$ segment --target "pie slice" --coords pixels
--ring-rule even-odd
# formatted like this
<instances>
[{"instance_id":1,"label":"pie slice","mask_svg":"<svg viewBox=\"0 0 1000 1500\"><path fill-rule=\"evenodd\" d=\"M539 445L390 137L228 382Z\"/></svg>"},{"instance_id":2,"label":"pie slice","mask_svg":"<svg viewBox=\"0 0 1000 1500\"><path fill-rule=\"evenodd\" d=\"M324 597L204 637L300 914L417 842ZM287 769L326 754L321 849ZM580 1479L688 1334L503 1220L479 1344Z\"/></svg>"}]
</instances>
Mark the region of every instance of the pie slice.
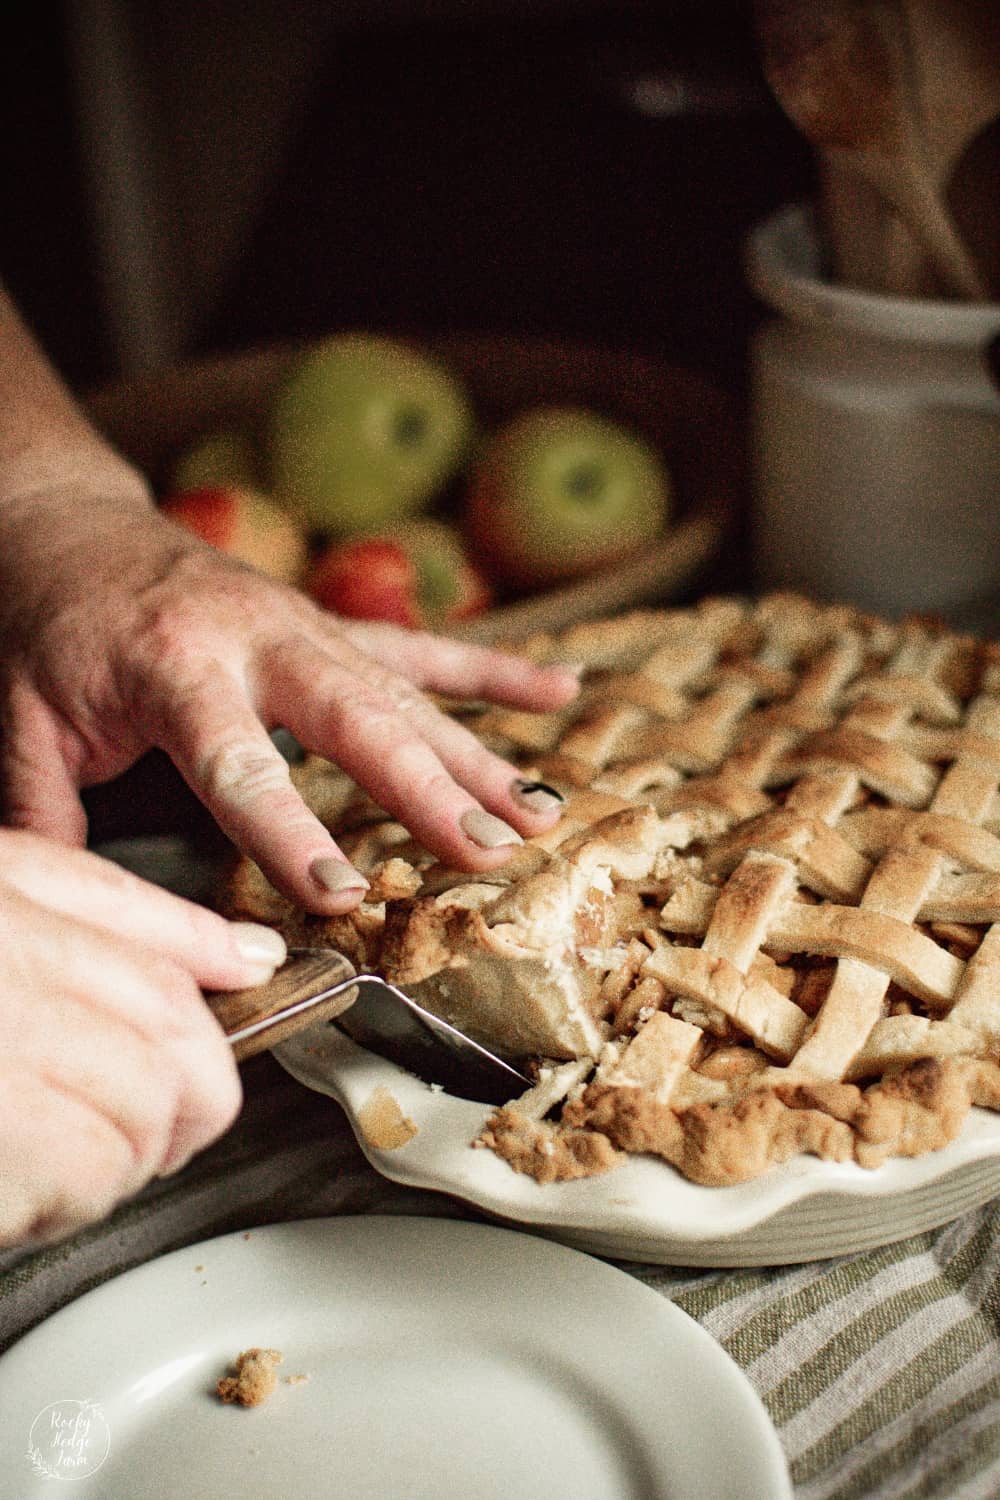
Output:
<instances>
[{"instance_id":1,"label":"pie slice","mask_svg":"<svg viewBox=\"0 0 1000 1500\"><path fill-rule=\"evenodd\" d=\"M533 661L571 659L586 664L580 698L559 714L450 706L486 743L567 798L562 821L485 878L443 868L335 768L312 756L292 771L303 794L372 884L362 907L344 918L322 919L293 910L248 860L239 863L225 893L229 911L275 924L291 940L329 942L491 1047L528 1062L539 1082L526 1095L494 1113L477 1143L545 1182L605 1171L629 1153L655 1154L696 1182L721 1185L749 1179L800 1153L869 1166L942 1148L959 1133L972 1106L1000 1109L1000 647L914 619L898 624L786 594L754 600L708 599L691 609L638 611L519 643Z\"/></svg>"}]
</instances>

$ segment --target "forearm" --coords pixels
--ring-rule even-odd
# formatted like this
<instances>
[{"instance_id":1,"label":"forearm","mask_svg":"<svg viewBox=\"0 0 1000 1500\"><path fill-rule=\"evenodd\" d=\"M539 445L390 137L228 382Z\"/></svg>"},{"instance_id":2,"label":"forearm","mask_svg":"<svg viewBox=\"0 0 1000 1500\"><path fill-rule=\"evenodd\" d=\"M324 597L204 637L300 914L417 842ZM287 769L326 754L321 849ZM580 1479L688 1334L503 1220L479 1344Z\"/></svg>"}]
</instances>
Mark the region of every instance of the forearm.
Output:
<instances>
[{"instance_id":1,"label":"forearm","mask_svg":"<svg viewBox=\"0 0 1000 1500\"><path fill-rule=\"evenodd\" d=\"M101 500L115 509L148 508L152 501L144 478L95 430L43 352L5 290L0 285L0 528L5 532L25 513L36 521L47 506L57 508L70 498Z\"/></svg>"}]
</instances>

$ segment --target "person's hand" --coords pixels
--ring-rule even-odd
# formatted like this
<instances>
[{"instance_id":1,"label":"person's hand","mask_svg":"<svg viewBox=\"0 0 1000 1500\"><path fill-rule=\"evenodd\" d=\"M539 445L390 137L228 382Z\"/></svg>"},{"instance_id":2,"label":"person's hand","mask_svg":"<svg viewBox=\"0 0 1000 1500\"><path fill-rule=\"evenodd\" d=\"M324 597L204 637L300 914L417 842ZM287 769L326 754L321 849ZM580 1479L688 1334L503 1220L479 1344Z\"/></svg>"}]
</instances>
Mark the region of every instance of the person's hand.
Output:
<instances>
[{"instance_id":1,"label":"person's hand","mask_svg":"<svg viewBox=\"0 0 1000 1500\"><path fill-rule=\"evenodd\" d=\"M27 832L0 831L0 940L4 961L0 1016L0 1247L59 1237L103 1215L155 1175L175 1171L228 1127L239 1109L241 1092L232 1052L198 988L237 988L266 981L285 954L278 934L251 924L235 924L140 880L90 852L62 847Z\"/></svg>"},{"instance_id":2,"label":"person's hand","mask_svg":"<svg viewBox=\"0 0 1000 1500\"><path fill-rule=\"evenodd\" d=\"M295 591L239 565L161 516L143 497L95 498L94 484L46 491L43 511L24 500L9 508L0 545L0 729L0 792L6 821L75 844L86 838L79 789L117 776L152 746L165 751L232 841L255 860L279 889L306 909L332 914L358 904L365 884L291 785L287 765L268 732L283 725L304 747L338 763L439 858L459 868L482 871L503 862L520 836L542 831L558 817L558 798L518 787L514 768L432 704L422 690L543 710L561 707L576 693L576 677L570 668L538 669L511 655L394 627L340 620Z\"/></svg>"}]
</instances>

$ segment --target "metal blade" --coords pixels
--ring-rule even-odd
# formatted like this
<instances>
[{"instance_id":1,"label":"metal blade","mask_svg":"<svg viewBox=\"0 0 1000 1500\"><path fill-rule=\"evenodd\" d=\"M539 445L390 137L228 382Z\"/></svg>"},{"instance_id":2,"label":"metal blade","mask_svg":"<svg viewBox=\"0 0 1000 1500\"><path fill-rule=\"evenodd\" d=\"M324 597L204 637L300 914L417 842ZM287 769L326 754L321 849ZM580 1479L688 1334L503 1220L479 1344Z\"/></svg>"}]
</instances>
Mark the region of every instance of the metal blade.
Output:
<instances>
[{"instance_id":1,"label":"metal blade","mask_svg":"<svg viewBox=\"0 0 1000 1500\"><path fill-rule=\"evenodd\" d=\"M450 1094L479 1102L501 1104L524 1092L532 1082L512 1064L493 1053L413 1001L409 996L382 980L361 974L357 975L358 997L354 1004L333 1022L358 1044L394 1062L427 1082L440 1085Z\"/></svg>"}]
</instances>

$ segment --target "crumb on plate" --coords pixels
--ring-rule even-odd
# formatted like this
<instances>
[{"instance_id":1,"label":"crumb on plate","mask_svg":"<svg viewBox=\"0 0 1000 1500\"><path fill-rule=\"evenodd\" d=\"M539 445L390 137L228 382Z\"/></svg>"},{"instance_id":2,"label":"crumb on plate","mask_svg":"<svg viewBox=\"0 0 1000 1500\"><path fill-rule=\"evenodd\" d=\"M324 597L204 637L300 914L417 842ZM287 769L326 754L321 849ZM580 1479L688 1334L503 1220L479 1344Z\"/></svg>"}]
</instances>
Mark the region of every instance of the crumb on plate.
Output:
<instances>
[{"instance_id":1,"label":"crumb on plate","mask_svg":"<svg viewBox=\"0 0 1000 1500\"><path fill-rule=\"evenodd\" d=\"M272 1349L255 1347L240 1353L234 1363L234 1374L220 1378L217 1384L217 1393L224 1403L236 1403L247 1407L258 1406L268 1399L277 1384L276 1366L283 1362L282 1352Z\"/></svg>"}]
</instances>

